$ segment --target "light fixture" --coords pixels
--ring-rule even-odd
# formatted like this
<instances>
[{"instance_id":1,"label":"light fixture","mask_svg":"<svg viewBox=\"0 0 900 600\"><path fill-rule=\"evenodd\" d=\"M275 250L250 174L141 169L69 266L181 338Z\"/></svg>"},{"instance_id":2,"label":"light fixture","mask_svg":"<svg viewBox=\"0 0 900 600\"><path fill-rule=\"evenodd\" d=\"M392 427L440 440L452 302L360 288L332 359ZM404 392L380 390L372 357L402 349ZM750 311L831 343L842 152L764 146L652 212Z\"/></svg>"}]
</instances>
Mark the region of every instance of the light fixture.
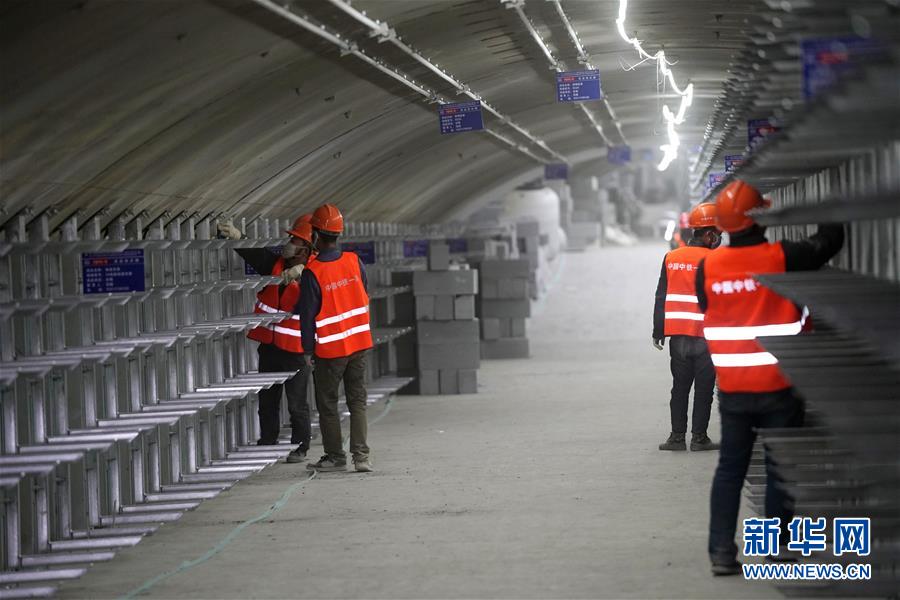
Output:
<instances>
[{"instance_id":1,"label":"light fixture","mask_svg":"<svg viewBox=\"0 0 900 600\"><path fill-rule=\"evenodd\" d=\"M680 139L674 127L683 123L688 109L691 105L693 100L693 83L689 84L683 89L678 86L671 68L665 57L665 53L662 49L652 55L644 50L640 41L627 35L624 28L627 12L628 0L620 0L618 15L616 22L618 32L621 37L637 51L642 60L639 64L649 60L656 61L658 71L681 98L678 113L673 113L667 105L663 105L662 113L666 126L668 142L660 147L664 154L662 159L657 167L660 171L666 170L673 160L677 157Z\"/></svg>"}]
</instances>

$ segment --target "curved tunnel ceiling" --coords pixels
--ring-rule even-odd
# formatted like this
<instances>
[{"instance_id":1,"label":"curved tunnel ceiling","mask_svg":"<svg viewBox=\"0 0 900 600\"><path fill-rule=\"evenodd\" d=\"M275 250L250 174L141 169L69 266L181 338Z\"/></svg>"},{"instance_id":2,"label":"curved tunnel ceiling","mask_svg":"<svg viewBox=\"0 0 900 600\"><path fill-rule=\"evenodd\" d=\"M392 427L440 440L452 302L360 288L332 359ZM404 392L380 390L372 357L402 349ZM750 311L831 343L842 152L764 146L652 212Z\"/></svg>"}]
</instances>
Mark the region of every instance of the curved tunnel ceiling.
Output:
<instances>
[{"instance_id":1,"label":"curved tunnel ceiling","mask_svg":"<svg viewBox=\"0 0 900 600\"><path fill-rule=\"evenodd\" d=\"M353 220L440 222L482 192L535 170L536 161L485 134L439 135L435 105L404 85L249 0L8 2L0 6L2 98L0 102L3 220L28 207L36 214L50 208L54 227L77 211L83 219L100 213L103 225L122 214L200 213L288 218L325 200L337 202ZM516 15L497 0L451 1L358 0L353 6L389 23L403 40L483 96L492 105L570 160L596 153L605 143L577 107L556 103L553 74L544 55ZM697 142L734 51L742 45L746 11L727 1L631 0L626 30L644 40L652 52L661 43L677 62L677 78L694 82L698 97L683 128L685 145ZM603 89L631 146L656 148L662 142L656 76L652 65L626 72L621 65L635 63L634 54L614 30L618 1L562 3L601 74ZM370 37L367 29L324 0L296 2L291 9L358 43L360 48L446 97L455 98L455 90L399 50ZM524 9L556 56L577 69L576 51L552 4L531 0ZM621 141L598 102L589 107L614 143ZM526 140L486 113L485 124L524 145Z\"/></svg>"}]
</instances>

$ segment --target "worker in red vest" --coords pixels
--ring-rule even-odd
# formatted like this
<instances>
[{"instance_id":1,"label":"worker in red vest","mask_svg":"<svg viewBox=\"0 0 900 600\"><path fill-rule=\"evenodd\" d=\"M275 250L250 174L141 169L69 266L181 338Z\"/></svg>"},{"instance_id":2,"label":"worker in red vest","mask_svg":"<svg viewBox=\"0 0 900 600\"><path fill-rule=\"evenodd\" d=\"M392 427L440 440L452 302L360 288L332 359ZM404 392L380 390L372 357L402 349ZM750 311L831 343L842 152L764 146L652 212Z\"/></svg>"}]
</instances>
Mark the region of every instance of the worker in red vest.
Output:
<instances>
[{"instance_id":1,"label":"worker in red vest","mask_svg":"<svg viewBox=\"0 0 900 600\"><path fill-rule=\"evenodd\" d=\"M297 446L287 457L288 463L299 463L305 461L310 442L310 420L307 390L309 371L304 362L299 318L294 314L285 320L252 329L247 337L258 342L259 372L297 372L294 376L280 384L260 391L258 412L260 428L259 445L277 445L281 425L281 409L282 387L287 397L291 428L291 443ZM267 285L258 293L254 311L258 314L282 312L293 314L300 298L299 278L312 253L313 232L310 223L311 215L303 215L296 220L287 232L291 239L281 249L280 255L266 248L236 249L237 253L259 274L281 276L281 283ZM234 239L241 238L241 232L228 223L219 227L220 235Z\"/></svg>"},{"instance_id":2,"label":"worker in red vest","mask_svg":"<svg viewBox=\"0 0 900 600\"><path fill-rule=\"evenodd\" d=\"M720 235L715 223L715 204L703 202L692 209L687 222L692 232L688 245L669 251L664 258L656 293L652 339L655 348L662 351L665 338L670 337L670 366L673 379L670 400L671 434L658 448L665 451L685 451L689 394L693 384L694 390L694 401L691 425L690 451L716 450L719 446L711 441L707 433L715 381L715 373L702 331L703 318L694 289L696 270L701 260L720 243Z\"/></svg>"},{"instance_id":3,"label":"worker in red vest","mask_svg":"<svg viewBox=\"0 0 900 600\"><path fill-rule=\"evenodd\" d=\"M346 455L343 449L338 397L339 386L343 381L347 407L350 413L350 450L356 471L367 472L372 470L367 442L366 391L367 356L373 345L370 329L369 300L365 267L356 253L340 251L337 241L343 230L343 217L336 205L324 204L313 213L314 244L318 254L302 274L300 284L303 301L298 307L305 355L308 365L315 356L314 380L324 454L318 462L307 465L311 470L326 471L346 470Z\"/></svg>"},{"instance_id":4,"label":"worker in red vest","mask_svg":"<svg viewBox=\"0 0 900 600\"><path fill-rule=\"evenodd\" d=\"M730 244L706 255L696 272L695 290L701 311L705 313L704 333L717 375L722 434L719 461L712 484L710 529L708 550L715 576L741 573L734 541L742 489L758 428L801 427L804 413L803 402L792 390L790 381L779 367L777 358L762 347L756 338L799 334L804 325L807 312L761 285L753 275L819 269L843 247L844 233L842 225L820 225L816 234L805 240L768 243L763 230L747 212L769 206L758 190L743 181L735 180L716 197L718 227L729 233ZM768 518L780 518L782 545L788 540L787 526L793 515L792 501L779 485L772 464L766 456L767 478L765 511Z\"/></svg>"}]
</instances>

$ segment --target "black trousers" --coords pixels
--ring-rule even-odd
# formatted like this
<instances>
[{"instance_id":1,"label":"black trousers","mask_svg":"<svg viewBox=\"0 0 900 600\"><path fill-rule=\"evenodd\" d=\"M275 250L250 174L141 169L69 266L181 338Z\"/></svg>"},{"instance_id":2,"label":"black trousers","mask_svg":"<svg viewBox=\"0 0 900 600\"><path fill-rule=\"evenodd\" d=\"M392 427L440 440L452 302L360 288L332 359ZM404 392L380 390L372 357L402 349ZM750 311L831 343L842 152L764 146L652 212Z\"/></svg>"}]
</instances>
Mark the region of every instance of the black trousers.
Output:
<instances>
[{"instance_id":1,"label":"black trousers","mask_svg":"<svg viewBox=\"0 0 900 600\"><path fill-rule=\"evenodd\" d=\"M260 441L267 445L276 443L279 435L281 423L281 407L282 387L287 396L291 427L291 442L306 452L310 444L310 413L307 398L308 371L305 367L302 354L285 351L271 344L260 344L258 349L259 357L259 372L274 372L297 371L295 375L283 383L259 392L259 405Z\"/></svg>"},{"instance_id":2,"label":"black trousers","mask_svg":"<svg viewBox=\"0 0 900 600\"><path fill-rule=\"evenodd\" d=\"M743 485L750 462L758 429L801 427L804 421L804 406L802 400L790 389L767 393L727 394L720 392L719 407L721 418L721 446L718 463L713 480L710 501L709 554L720 559L734 558L738 551L735 538ZM789 537L787 527L793 516L793 499L786 493L767 451L765 457L766 474L765 511L768 518L781 518L781 544L785 545Z\"/></svg>"},{"instance_id":3,"label":"black trousers","mask_svg":"<svg viewBox=\"0 0 900 600\"><path fill-rule=\"evenodd\" d=\"M687 417L690 389L694 386L694 401L691 428L692 433L706 433L709 422L715 382L715 371L709 353L705 339L691 336L677 335L670 338L671 371L673 378L670 403L672 433L687 433Z\"/></svg>"}]
</instances>

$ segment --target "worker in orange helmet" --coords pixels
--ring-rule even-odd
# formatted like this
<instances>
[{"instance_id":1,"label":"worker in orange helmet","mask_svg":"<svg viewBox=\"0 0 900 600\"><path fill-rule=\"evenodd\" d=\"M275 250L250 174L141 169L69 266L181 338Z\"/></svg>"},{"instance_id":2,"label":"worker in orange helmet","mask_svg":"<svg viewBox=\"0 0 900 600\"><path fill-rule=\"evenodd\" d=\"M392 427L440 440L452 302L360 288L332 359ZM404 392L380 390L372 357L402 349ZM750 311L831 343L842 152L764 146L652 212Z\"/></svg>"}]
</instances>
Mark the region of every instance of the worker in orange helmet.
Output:
<instances>
[{"instance_id":1,"label":"worker in orange helmet","mask_svg":"<svg viewBox=\"0 0 900 600\"><path fill-rule=\"evenodd\" d=\"M756 188L743 181L734 180L716 198L718 227L729 234L729 245L710 253L702 260L696 273L695 288L700 310L705 314L704 333L717 375L722 434L719 461L712 484L710 527L708 550L714 575L740 574L735 536L741 493L758 429L802 426L804 411L802 400L795 394L787 377L780 369L777 358L762 347L756 338L799 334L804 325L806 313L790 301L767 289L754 278L755 274L819 269L843 247L844 233L842 225L820 225L816 234L802 241L767 242L764 228L755 222L751 212L769 205ZM779 485L772 464L767 455L766 517L780 519L782 546L787 542L787 527L793 514L792 501Z\"/></svg>"},{"instance_id":2,"label":"worker in orange helmet","mask_svg":"<svg viewBox=\"0 0 900 600\"><path fill-rule=\"evenodd\" d=\"M361 259L354 253L340 251L337 241L344 228L343 215L333 204L324 204L314 211L311 223L314 231L314 242L318 255L301 276L302 303L298 306L306 361L310 364L315 356L314 380L324 454L316 463L307 465L309 469L320 471L341 471L347 468L346 455L343 448L338 398L339 386L343 381L347 407L350 413L350 450L356 472L372 472L367 441L367 392L365 380L368 354L373 345L370 324L366 272Z\"/></svg>"},{"instance_id":3,"label":"worker in orange helmet","mask_svg":"<svg viewBox=\"0 0 900 600\"><path fill-rule=\"evenodd\" d=\"M260 429L259 445L277 445L281 427L281 406L282 388L287 396L291 427L291 443L297 446L287 457L288 463L300 463L305 461L310 442L310 418L307 391L309 371L304 362L299 319L294 315L281 321L256 327L248 333L248 338L258 342L259 372L295 372L296 374L281 384L260 391L258 410ZM312 216L307 214L296 219L287 233L291 237L278 254L267 248L236 249L237 253L259 274L281 276L281 282L267 285L258 293L254 313L261 314L280 312L293 313L301 295L299 278L313 251L313 231L310 223ZM220 236L240 240L240 231L228 222L218 226Z\"/></svg>"},{"instance_id":4,"label":"worker in orange helmet","mask_svg":"<svg viewBox=\"0 0 900 600\"><path fill-rule=\"evenodd\" d=\"M697 297L694 291L694 278L698 264L709 252L720 244L720 235L716 225L716 206L711 203L702 203L691 209L687 224L692 232L688 245L669 251L664 258L656 291L652 339L655 348L663 350L665 337L670 337L670 366L673 379L670 400L671 433L666 441L658 446L661 451L686 451L687 414L690 389L694 386L694 401L691 425L690 451L716 450L719 446L711 441L707 433L715 382L715 373L702 331L703 313L699 310Z\"/></svg>"}]
</instances>

